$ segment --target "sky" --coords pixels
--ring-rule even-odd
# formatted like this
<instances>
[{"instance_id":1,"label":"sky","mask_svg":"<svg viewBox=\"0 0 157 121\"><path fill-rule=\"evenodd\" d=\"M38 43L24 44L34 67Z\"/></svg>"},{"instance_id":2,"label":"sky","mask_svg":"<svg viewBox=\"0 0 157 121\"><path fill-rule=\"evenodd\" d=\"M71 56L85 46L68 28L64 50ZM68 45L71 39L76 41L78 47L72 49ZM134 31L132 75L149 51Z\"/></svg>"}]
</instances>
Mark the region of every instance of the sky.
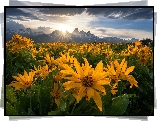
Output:
<instances>
[{"instance_id":1,"label":"sky","mask_svg":"<svg viewBox=\"0 0 157 121\"><path fill-rule=\"evenodd\" d=\"M83 31L87 32L89 31L93 34L99 37L111 37L111 36L120 38L125 39L129 39L134 38L138 39L149 38L153 39L153 8L119 8L64 8L43 8L39 7L41 8L6 8L6 28L12 30L16 30L16 31L20 29L31 28L31 30L36 31L42 31L47 34L51 33L55 30L59 30L65 32L66 30L71 33L73 32L76 27L80 31L84 30Z\"/></svg>"}]
</instances>

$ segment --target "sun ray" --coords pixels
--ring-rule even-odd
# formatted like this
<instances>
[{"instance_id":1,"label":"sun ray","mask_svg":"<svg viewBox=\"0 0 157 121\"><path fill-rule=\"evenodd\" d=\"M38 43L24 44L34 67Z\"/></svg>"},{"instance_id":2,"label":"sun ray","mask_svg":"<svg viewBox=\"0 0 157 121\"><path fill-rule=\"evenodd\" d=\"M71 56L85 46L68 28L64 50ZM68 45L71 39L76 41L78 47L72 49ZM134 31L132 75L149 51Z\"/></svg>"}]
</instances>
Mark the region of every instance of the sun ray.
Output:
<instances>
[{"instance_id":1,"label":"sun ray","mask_svg":"<svg viewBox=\"0 0 157 121\"><path fill-rule=\"evenodd\" d=\"M70 30L70 27L69 26L65 24L62 24L58 26L59 30L61 30L64 34L65 32Z\"/></svg>"}]
</instances>

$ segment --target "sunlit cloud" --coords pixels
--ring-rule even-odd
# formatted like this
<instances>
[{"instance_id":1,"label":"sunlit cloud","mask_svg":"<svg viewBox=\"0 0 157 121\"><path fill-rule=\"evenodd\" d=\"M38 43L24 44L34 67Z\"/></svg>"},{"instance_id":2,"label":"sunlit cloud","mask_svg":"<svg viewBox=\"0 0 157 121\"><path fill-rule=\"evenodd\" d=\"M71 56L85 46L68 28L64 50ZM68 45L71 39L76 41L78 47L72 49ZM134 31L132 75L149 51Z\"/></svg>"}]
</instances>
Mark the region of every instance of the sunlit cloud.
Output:
<instances>
[{"instance_id":1,"label":"sunlit cloud","mask_svg":"<svg viewBox=\"0 0 157 121\"><path fill-rule=\"evenodd\" d=\"M6 19L8 23L7 29L13 28L9 25L9 21L14 21L14 24L19 24L21 25L17 25L16 29L21 26L32 29L34 31L40 31L40 30L46 33L46 34L51 33L56 30L64 31L65 32L66 30L71 33L73 32L76 27L80 31L84 30L83 31L87 32L89 31L93 34L99 37L107 37L111 36L123 38L135 38L139 39L148 38L153 38L153 9L151 8L138 8L140 7L134 8L57 8L53 7L55 8L11 8L7 9L6 14Z\"/></svg>"},{"instance_id":2,"label":"sunlit cloud","mask_svg":"<svg viewBox=\"0 0 157 121\"><path fill-rule=\"evenodd\" d=\"M101 29L101 28L97 30L100 31L99 37L100 36L107 35L107 37L114 36L125 39L129 39L133 37L134 38L138 39L149 38L153 39L153 35L152 32L149 32L141 30L126 29L117 29L109 28Z\"/></svg>"}]
</instances>

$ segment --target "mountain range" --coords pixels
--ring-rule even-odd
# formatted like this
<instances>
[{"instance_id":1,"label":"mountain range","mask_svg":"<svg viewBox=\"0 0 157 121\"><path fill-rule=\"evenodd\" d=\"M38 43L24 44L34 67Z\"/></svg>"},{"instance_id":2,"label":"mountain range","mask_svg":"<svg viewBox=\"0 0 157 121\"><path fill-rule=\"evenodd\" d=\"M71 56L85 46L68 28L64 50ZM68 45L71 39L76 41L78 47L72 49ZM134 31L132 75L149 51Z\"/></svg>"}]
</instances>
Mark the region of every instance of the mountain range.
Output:
<instances>
[{"instance_id":1,"label":"mountain range","mask_svg":"<svg viewBox=\"0 0 157 121\"><path fill-rule=\"evenodd\" d=\"M22 36L26 36L32 39L36 43L46 43L59 41L64 42L80 42L84 43L89 42L133 42L139 40L134 38L133 38L129 40L125 40L120 38L114 37L106 37L100 38L96 36L95 35L90 33L90 31L86 32L85 33L82 29L82 31L78 31L78 27L77 29L76 27L72 33L67 32L69 31L64 32L57 30L56 30L49 34L46 34L42 31L38 32L34 32L29 28L25 29L21 29L20 28L18 32L13 30L6 29L6 41L11 40L13 34L17 33L21 35Z\"/></svg>"}]
</instances>

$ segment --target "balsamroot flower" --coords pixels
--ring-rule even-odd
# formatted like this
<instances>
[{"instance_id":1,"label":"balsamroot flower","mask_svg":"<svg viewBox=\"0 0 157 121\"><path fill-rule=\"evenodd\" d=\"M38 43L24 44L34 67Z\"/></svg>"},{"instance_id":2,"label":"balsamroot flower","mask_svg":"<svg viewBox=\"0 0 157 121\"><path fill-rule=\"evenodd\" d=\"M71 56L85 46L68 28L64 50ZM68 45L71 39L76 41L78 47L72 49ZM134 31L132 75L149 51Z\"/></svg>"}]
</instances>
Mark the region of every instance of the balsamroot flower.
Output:
<instances>
[{"instance_id":1,"label":"balsamroot flower","mask_svg":"<svg viewBox=\"0 0 157 121\"><path fill-rule=\"evenodd\" d=\"M37 69L34 65L35 72L38 78L39 75L42 79L46 79L44 78L47 77L49 73L56 69L56 67L54 67L54 68L50 70L48 66L49 65L42 66L41 68L40 64Z\"/></svg>"},{"instance_id":2,"label":"balsamroot flower","mask_svg":"<svg viewBox=\"0 0 157 121\"><path fill-rule=\"evenodd\" d=\"M132 66L128 68L127 67L127 61L125 61L125 57L120 64L119 64L117 60L114 60L116 61L109 63L111 64L106 66L109 68L105 68L103 69L109 72L109 77L116 82L112 85L112 89L115 89L117 86L119 81L124 80L125 80L129 81L131 85L130 87L131 89L134 84L137 88L138 87L137 83L138 83L132 75L129 75L129 73L133 71L135 67L136 66ZM111 94L115 94L116 91L117 93L117 90L112 90L113 93ZM116 67L116 71L115 69Z\"/></svg>"},{"instance_id":3,"label":"balsamroot flower","mask_svg":"<svg viewBox=\"0 0 157 121\"><path fill-rule=\"evenodd\" d=\"M27 74L27 73L24 69L24 75L23 76L20 74L17 75L19 76L14 76L12 77L18 81L12 81L9 85L9 86L13 86L15 89L16 90L20 90L22 88L27 88L31 86L33 82L33 78L35 74L35 72L29 72L29 74Z\"/></svg>"},{"instance_id":4,"label":"balsamroot flower","mask_svg":"<svg viewBox=\"0 0 157 121\"><path fill-rule=\"evenodd\" d=\"M60 100L62 92L62 91L61 87L60 89L57 88L59 87L55 88L54 88L52 92L49 93L55 98L55 102L59 108L60 105ZM55 86L54 85L54 87L55 87Z\"/></svg>"},{"instance_id":5,"label":"balsamroot flower","mask_svg":"<svg viewBox=\"0 0 157 121\"><path fill-rule=\"evenodd\" d=\"M87 100L90 100L90 98L93 98L100 111L102 111L102 103L100 95L100 91L101 92L105 94L106 94L105 88L101 85L108 85L110 84L110 80L106 77L108 73L103 71L103 64L101 60L97 65L95 69L90 65L89 64L86 58L84 58L85 64L81 64L83 65L81 67L80 64L77 60L75 57L74 62L74 66L76 69L76 71L75 71L70 67L68 65L64 65L65 69L66 70L61 70L60 73L65 73L63 74L71 75L71 77L64 77L64 79L66 79L70 80L62 84L65 88L65 90L76 89L76 92L79 92L77 93L75 93L74 97L76 97L77 103L83 98L81 97L86 97Z\"/></svg>"}]
</instances>

